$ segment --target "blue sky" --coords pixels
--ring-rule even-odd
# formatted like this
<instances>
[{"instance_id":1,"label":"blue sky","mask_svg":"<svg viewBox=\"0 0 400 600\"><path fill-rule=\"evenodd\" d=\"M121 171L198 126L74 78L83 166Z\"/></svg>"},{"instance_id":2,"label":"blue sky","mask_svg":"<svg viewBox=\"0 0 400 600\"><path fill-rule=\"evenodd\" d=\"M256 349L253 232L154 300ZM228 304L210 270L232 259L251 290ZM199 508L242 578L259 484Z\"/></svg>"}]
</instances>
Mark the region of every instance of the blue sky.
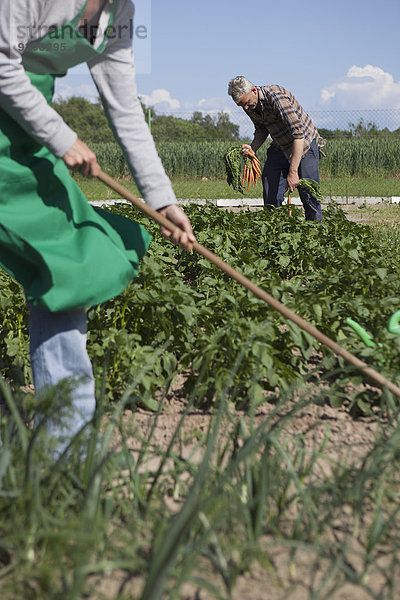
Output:
<instances>
[{"instance_id":1,"label":"blue sky","mask_svg":"<svg viewBox=\"0 0 400 600\"><path fill-rule=\"evenodd\" d=\"M146 104L155 106L157 110L190 115L195 110L209 111L228 110L235 118L241 112L227 95L227 82L236 75L245 75L257 85L277 83L291 90L308 111L332 111L378 109L400 109L400 0L338 0L327 2L319 0L277 2L254 0L247 3L234 0L205 0L193 3L183 0L137 0L135 26L141 28L134 40L137 68L137 81L139 92ZM76 73L72 72L58 84L57 92L65 97L72 94L92 98L96 96L88 74L81 70Z\"/></svg>"}]
</instances>

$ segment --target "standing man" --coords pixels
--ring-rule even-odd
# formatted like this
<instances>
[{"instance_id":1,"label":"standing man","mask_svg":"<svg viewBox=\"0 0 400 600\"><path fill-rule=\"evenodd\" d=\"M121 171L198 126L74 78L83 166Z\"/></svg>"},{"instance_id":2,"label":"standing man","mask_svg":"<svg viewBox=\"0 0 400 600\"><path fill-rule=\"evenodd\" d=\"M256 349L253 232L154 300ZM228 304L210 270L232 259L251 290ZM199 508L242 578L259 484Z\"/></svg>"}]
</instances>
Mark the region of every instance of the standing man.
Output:
<instances>
[{"instance_id":1,"label":"standing man","mask_svg":"<svg viewBox=\"0 0 400 600\"><path fill-rule=\"evenodd\" d=\"M291 92L278 85L256 86L243 76L239 76L229 81L228 92L238 106L242 107L255 125L254 139L250 145L243 144L242 151L245 156L249 151L256 152L270 134L272 142L267 152L267 158L262 175L264 205L278 207L282 205L285 191L293 192L299 183L299 178L311 179L319 184L319 151L317 141L319 135L309 115L305 112ZM322 220L321 203L306 190L300 186L299 193L305 212L305 219L310 220Z\"/></svg>"},{"instance_id":2,"label":"standing man","mask_svg":"<svg viewBox=\"0 0 400 600\"><path fill-rule=\"evenodd\" d=\"M91 365L86 350L86 308L104 302L121 293L137 272L139 262L150 242L150 235L136 223L118 215L92 208L69 173L68 168L79 167L86 176L97 176L100 168L94 154L51 106L55 77L64 75L70 67L87 62L115 136L122 149L145 202L178 225L171 239L189 251L195 239L188 218L178 206L171 184L165 173L145 120L137 94L130 33L134 10L131 0L3 0L0 4L0 265L24 287L30 314L30 349L35 390L48 388L65 379L73 382L72 410L62 411L49 420L47 430L58 446L63 445L93 417L95 406L94 381Z\"/></svg>"}]
</instances>

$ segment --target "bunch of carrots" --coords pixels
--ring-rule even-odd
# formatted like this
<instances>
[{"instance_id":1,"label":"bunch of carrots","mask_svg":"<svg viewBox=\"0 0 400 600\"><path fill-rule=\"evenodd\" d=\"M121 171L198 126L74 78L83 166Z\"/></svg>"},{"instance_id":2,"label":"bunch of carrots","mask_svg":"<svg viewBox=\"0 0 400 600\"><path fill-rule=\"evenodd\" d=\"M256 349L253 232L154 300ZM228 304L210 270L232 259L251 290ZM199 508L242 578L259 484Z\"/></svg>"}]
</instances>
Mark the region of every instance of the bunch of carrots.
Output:
<instances>
[{"instance_id":1,"label":"bunch of carrots","mask_svg":"<svg viewBox=\"0 0 400 600\"><path fill-rule=\"evenodd\" d=\"M248 192L252 182L256 186L258 178L261 174L260 162L256 156L256 155L251 152L248 152L246 161L245 161L242 180L242 187L248 182L247 191Z\"/></svg>"}]
</instances>

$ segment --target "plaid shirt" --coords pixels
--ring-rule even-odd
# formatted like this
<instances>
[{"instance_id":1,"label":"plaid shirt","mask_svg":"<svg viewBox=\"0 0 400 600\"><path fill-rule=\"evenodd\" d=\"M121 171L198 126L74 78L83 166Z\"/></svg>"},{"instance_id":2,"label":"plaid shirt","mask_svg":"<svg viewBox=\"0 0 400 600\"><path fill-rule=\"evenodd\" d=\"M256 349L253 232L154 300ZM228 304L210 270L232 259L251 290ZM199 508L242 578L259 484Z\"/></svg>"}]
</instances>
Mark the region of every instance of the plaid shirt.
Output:
<instances>
[{"instance_id":1,"label":"plaid shirt","mask_svg":"<svg viewBox=\"0 0 400 600\"><path fill-rule=\"evenodd\" d=\"M256 129L262 129L270 135L273 141L272 143L279 147L289 159L292 152L293 140L297 138L304 138L305 142L303 156L305 155L314 139L319 137L318 132L313 123L309 115L305 112L291 92L280 86L276 85L258 87L261 111L249 110L245 111L248 115L254 124Z\"/></svg>"}]
</instances>

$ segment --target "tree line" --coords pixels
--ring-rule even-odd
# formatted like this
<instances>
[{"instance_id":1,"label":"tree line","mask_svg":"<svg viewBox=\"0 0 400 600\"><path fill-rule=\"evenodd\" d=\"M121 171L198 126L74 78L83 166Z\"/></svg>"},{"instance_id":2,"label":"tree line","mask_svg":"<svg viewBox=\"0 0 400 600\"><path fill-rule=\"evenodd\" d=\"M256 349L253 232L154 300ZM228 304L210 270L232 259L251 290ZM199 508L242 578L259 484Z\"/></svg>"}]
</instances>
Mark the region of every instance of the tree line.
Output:
<instances>
[{"instance_id":1,"label":"tree line","mask_svg":"<svg viewBox=\"0 0 400 600\"><path fill-rule=\"evenodd\" d=\"M228 114L221 111L213 116L197 111L188 119L158 114L153 108L149 108L141 104L155 141L177 141L226 140L239 141L239 126L231 122ZM53 103L53 108L61 115L64 120L78 135L83 141L92 143L103 142L115 139L112 132L100 101L93 103L81 97L71 97L66 100L59 100Z\"/></svg>"},{"instance_id":2,"label":"tree line","mask_svg":"<svg viewBox=\"0 0 400 600\"><path fill-rule=\"evenodd\" d=\"M348 128L343 130L339 129L334 129L334 130L318 127L318 131L321 137L328 139L359 139L400 136L400 128L393 131L391 131L387 128L379 129L373 121L366 122L362 117L357 123L348 122Z\"/></svg>"},{"instance_id":3,"label":"tree line","mask_svg":"<svg viewBox=\"0 0 400 600\"><path fill-rule=\"evenodd\" d=\"M154 109L141 104L155 141L178 141L225 140L240 141L239 125L232 123L228 114L222 111L218 112L216 115L204 114L200 111L195 111L189 119L159 114ZM107 119L100 101L93 103L82 97L71 97L66 100L59 100L53 103L53 108L62 116L65 121L78 135L82 140L88 143L95 143L115 140ZM327 139L393 137L391 136L400 136L400 128L392 131L386 128L380 129L372 122L366 122L361 118L358 123L349 123L348 128L343 130L335 129L318 128L320 135Z\"/></svg>"}]
</instances>

